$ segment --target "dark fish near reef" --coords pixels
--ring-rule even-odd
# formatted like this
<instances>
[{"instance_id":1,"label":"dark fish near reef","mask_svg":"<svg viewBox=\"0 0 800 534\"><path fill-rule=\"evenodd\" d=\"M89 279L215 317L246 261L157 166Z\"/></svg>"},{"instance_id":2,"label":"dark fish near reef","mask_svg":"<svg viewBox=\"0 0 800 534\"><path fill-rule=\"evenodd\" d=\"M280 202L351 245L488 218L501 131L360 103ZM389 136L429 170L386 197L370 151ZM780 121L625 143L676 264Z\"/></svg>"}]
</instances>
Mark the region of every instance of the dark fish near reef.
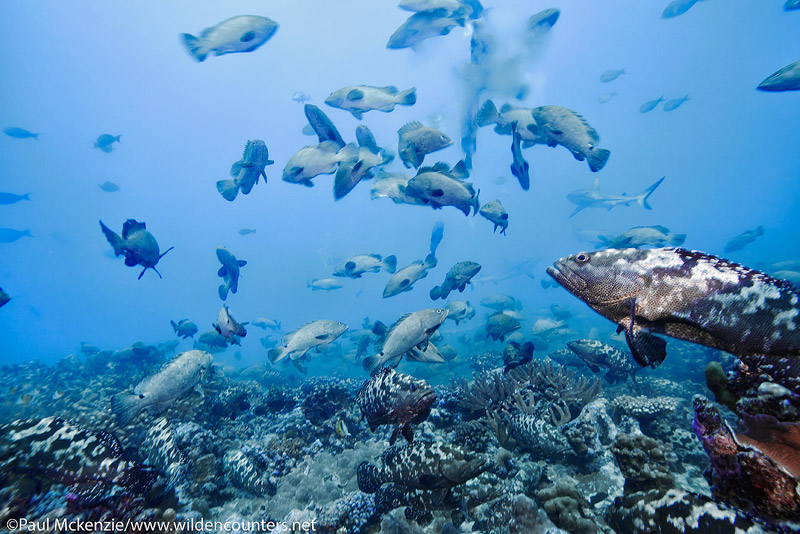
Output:
<instances>
[{"instance_id":1,"label":"dark fish near reef","mask_svg":"<svg viewBox=\"0 0 800 534\"><path fill-rule=\"evenodd\" d=\"M112 412L116 415L119 427L127 426L142 410L149 409L151 415L156 415L169 407L179 397L194 387L202 380L209 378L213 371L211 354L198 350L191 350L180 354L154 374L145 378L134 387L133 392L125 392L115 395L111 399Z\"/></svg>"},{"instance_id":2,"label":"dark fish near reef","mask_svg":"<svg viewBox=\"0 0 800 534\"><path fill-rule=\"evenodd\" d=\"M100 221L100 225L104 235L113 248L114 252L117 257L121 255L125 255L125 265L131 267L138 265L144 267L138 278L141 279L147 269L153 269L161 279L160 273L155 267L161 258L175 247L171 247L161 254L159 247L153 235L147 230L144 222L139 222L133 219L129 219L124 223L121 237L107 227Z\"/></svg>"},{"instance_id":3,"label":"dark fish near reef","mask_svg":"<svg viewBox=\"0 0 800 534\"><path fill-rule=\"evenodd\" d=\"M495 341L499 340L504 341L506 335L521 328L521 324L514 318L503 312L497 312L488 317L485 327L487 337L491 337Z\"/></svg>"},{"instance_id":4,"label":"dark fish near reef","mask_svg":"<svg viewBox=\"0 0 800 534\"><path fill-rule=\"evenodd\" d=\"M238 281L240 277L240 268L246 265L247 261L238 259L224 247L220 247L216 249L216 255L222 266L221 266L216 275L223 278L223 284L219 286L218 291L220 299L224 301L227 297L229 292L235 294L238 289Z\"/></svg>"},{"instance_id":5,"label":"dark fish near reef","mask_svg":"<svg viewBox=\"0 0 800 534\"><path fill-rule=\"evenodd\" d=\"M521 345L515 341L510 341L506 346L503 353L503 359L504 367L503 372L506 373L517 367L531 362L534 350L534 345L531 341L526 342Z\"/></svg>"},{"instance_id":6,"label":"dark fish near reef","mask_svg":"<svg viewBox=\"0 0 800 534\"><path fill-rule=\"evenodd\" d=\"M567 342L567 346L587 364L593 373L598 373L601 368L609 369L605 379L613 384L630 376L635 382L635 373L641 369L634 364L631 358L618 349L598 340L582 339Z\"/></svg>"},{"instance_id":7,"label":"dark fish near reef","mask_svg":"<svg viewBox=\"0 0 800 534\"><path fill-rule=\"evenodd\" d=\"M262 175L266 184L267 178L265 171L265 166L274 164L274 161L270 160L265 142L261 140L247 140L242 158L234 163L230 171L232 179L220 180L216 183L217 189L226 200L231 201L235 199L239 191L244 195L249 194Z\"/></svg>"},{"instance_id":8,"label":"dark fish near reef","mask_svg":"<svg viewBox=\"0 0 800 534\"><path fill-rule=\"evenodd\" d=\"M227 478L231 484L252 494L259 497L265 497L275 495L276 489L274 485L269 479L269 473L260 468L254 458L244 452L247 448L241 449L232 449L226 452L223 458L223 468Z\"/></svg>"},{"instance_id":9,"label":"dark fish near reef","mask_svg":"<svg viewBox=\"0 0 800 534\"><path fill-rule=\"evenodd\" d=\"M578 161L586 160L592 172L597 172L605 166L610 156L610 151L597 146L600 138L597 132L582 116L571 110L560 106L542 106L533 109L532 113L535 121L535 125L529 123L528 128L537 136L544 136L548 146L553 147L560 145L568 149Z\"/></svg>"},{"instance_id":10,"label":"dark fish near reef","mask_svg":"<svg viewBox=\"0 0 800 534\"><path fill-rule=\"evenodd\" d=\"M120 143L121 135L114 136L109 134L101 134L94 143L94 147L97 148L106 153L110 153L112 151L114 142Z\"/></svg>"},{"instance_id":11,"label":"dark fish near reef","mask_svg":"<svg viewBox=\"0 0 800 534\"><path fill-rule=\"evenodd\" d=\"M510 167L511 172L518 180L522 189L527 191L530 187L529 166L528 162L523 158L521 147L521 142L522 138L518 130L517 123L512 123L512 142L511 146L512 158L512 163Z\"/></svg>"},{"instance_id":12,"label":"dark fish near reef","mask_svg":"<svg viewBox=\"0 0 800 534\"><path fill-rule=\"evenodd\" d=\"M452 140L444 133L436 129L425 126L417 120L406 124L398 130L399 141L398 142L398 152L402 161L407 168L413 167L419 168L427 154L443 149L452 144Z\"/></svg>"},{"instance_id":13,"label":"dark fish near reef","mask_svg":"<svg viewBox=\"0 0 800 534\"><path fill-rule=\"evenodd\" d=\"M372 110L387 112L393 111L396 105L404 105L409 106L416 103L416 88L413 87L404 91L400 91L394 86L379 87L367 86L349 86L331 93L325 101L327 105L349 111L356 119L361 120L365 112Z\"/></svg>"},{"instance_id":14,"label":"dark fish near reef","mask_svg":"<svg viewBox=\"0 0 800 534\"><path fill-rule=\"evenodd\" d=\"M746 231L727 242L723 250L726 253L740 250L749 244L755 241L758 237L763 236L764 232L763 226L759 226L755 229Z\"/></svg>"},{"instance_id":15,"label":"dark fish near reef","mask_svg":"<svg viewBox=\"0 0 800 534\"><path fill-rule=\"evenodd\" d=\"M462 261L453 266L448 272L443 283L439 286L432 288L430 292L430 298L433 300L442 299L446 299L450 292L457 289L459 292L463 292L466 286L476 274L480 271L482 266L476 262L468 261Z\"/></svg>"},{"instance_id":16,"label":"dark fish near reef","mask_svg":"<svg viewBox=\"0 0 800 534\"><path fill-rule=\"evenodd\" d=\"M195 343L195 347L204 346L211 352L219 352L227 347L227 338L219 333L215 328L200 335Z\"/></svg>"},{"instance_id":17,"label":"dark fish near reef","mask_svg":"<svg viewBox=\"0 0 800 534\"><path fill-rule=\"evenodd\" d=\"M203 62L212 51L217 56L231 53L250 52L256 50L271 38L278 29L278 24L267 17L248 15L241 15L230 18L202 31L199 38L187 33L180 34L182 41L187 50L196 61Z\"/></svg>"},{"instance_id":18,"label":"dark fish near reef","mask_svg":"<svg viewBox=\"0 0 800 534\"><path fill-rule=\"evenodd\" d=\"M0 205L9 205L14 204L23 200L31 200L29 193L23 195L19 195L11 193L4 192L0 192Z\"/></svg>"},{"instance_id":19,"label":"dark fish near reef","mask_svg":"<svg viewBox=\"0 0 800 534\"><path fill-rule=\"evenodd\" d=\"M340 264L334 270L333 275L338 277L361 278L363 274L368 272L377 273L382 269L390 273L394 273L396 269L397 260L395 255L383 257L377 254L363 254L351 257Z\"/></svg>"},{"instance_id":20,"label":"dark fish near reef","mask_svg":"<svg viewBox=\"0 0 800 534\"><path fill-rule=\"evenodd\" d=\"M499 228L501 229L500 233L506 236L506 230L508 226L508 214L498 199L489 202L480 208L479 213L485 218L494 224L493 233Z\"/></svg>"},{"instance_id":21,"label":"dark fish near reef","mask_svg":"<svg viewBox=\"0 0 800 534\"><path fill-rule=\"evenodd\" d=\"M34 133L27 130L23 128L15 127L7 127L2 131L8 136L19 139L33 138L38 140L39 133Z\"/></svg>"},{"instance_id":22,"label":"dark fish near reef","mask_svg":"<svg viewBox=\"0 0 800 534\"><path fill-rule=\"evenodd\" d=\"M198 328L196 324L186 318L177 322L173 321L169 321L176 335L185 339L192 337L198 332Z\"/></svg>"},{"instance_id":23,"label":"dark fish near reef","mask_svg":"<svg viewBox=\"0 0 800 534\"><path fill-rule=\"evenodd\" d=\"M145 454L147 464L152 466L167 477L171 484L182 482L188 471L189 462L185 454L177 445L177 436L167 417L160 417L148 428L141 451Z\"/></svg>"},{"instance_id":24,"label":"dark fish near reef","mask_svg":"<svg viewBox=\"0 0 800 534\"><path fill-rule=\"evenodd\" d=\"M114 484L130 491L141 494L147 492L153 484L157 476L155 471L136 462L125 459L122 447L114 436L106 432L92 432L60 417L49 417L40 419L17 420L0 427L0 471L36 475L46 480L71 486L70 491L82 497L99 497Z\"/></svg>"},{"instance_id":25,"label":"dark fish near reef","mask_svg":"<svg viewBox=\"0 0 800 534\"><path fill-rule=\"evenodd\" d=\"M384 367L381 371L363 384L356 397L356 402L373 433L380 425L397 425L390 438L390 445L394 444L400 434L409 442L413 442L414 433L410 423L420 423L426 419L430 412L431 406L436 400L436 393L425 380L419 380L410 375L399 373L391 368Z\"/></svg>"},{"instance_id":26,"label":"dark fish near reef","mask_svg":"<svg viewBox=\"0 0 800 534\"><path fill-rule=\"evenodd\" d=\"M245 337L247 333L244 327L248 322L238 323L231 314L227 306L228 305L223 305L218 315L217 322L213 325L217 332L228 340L233 344L240 344L239 338Z\"/></svg>"},{"instance_id":27,"label":"dark fish near reef","mask_svg":"<svg viewBox=\"0 0 800 534\"><path fill-rule=\"evenodd\" d=\"M14 242L24 237L33 237L29 229L22 230L18 230L9 228L0 228L0 243L9 243Z\"/></svg>"},{"instance_id":28,"label":"dark fish near reef","mask_svg":"<svg viewBox=\"0 0 800 534\"><path fill-rule=\"evenodd\" d=\"M11 297L0 288L0 307L2 307L6 304L11 300Z\"/></svg>"},{"instance_id":29,"label":"dark fish near reef","mask_svg":"<svg viewBox=\"0 0 800 534\"><path fill-rule=\"evenodd\" d=\"M106 192L116 192L120 189L118 185L112 182L108 181L105 182L99 185L100 189Z\"/></svg>"},{"instance_id":30,"label":"dark fish near reef","mask_svg":"<svg viewBox=\"0 0 800 534\"><path fill-rule=\"evenodd\" d=\"M680 249L665 248L648 250L630 249L613 249L589 253L585 252L559 259L547 271L556 281L603 316L619 325L617 330L624 331L633 356L640 365L657 367L666 357L666 342L648 332L658 333L725 351L741 358L754 356L798 358L800 353L800 292L789 282L773 278L763 273L705 253Z\"/></svg>"},{"instance_id":31,"label":"dark fish near reef","mask_svg":"<svg viewBox=\"0 0 800 534\"><path fill-rule=\"evenodd\" d=\"M374 374L383 366L397 367L404 356L408 355L412 359L419 361L432 361L430 354L424 354L431 344L429 342L430 338L438 329L447 317L448 311L444 309L423 309L403 316L387 331L378 354L364 359L361 366L370 374ZM377 322L374 331L378 330Z\"/></svg>"},{"instance_id":32,"label":"dark fish near reef","mask_svg":"<svg viewBox=\"0 0 800 534\"><path fill-rule=\"evenodd\" d=\"M345 142L336 128L330 119L318 106L307 104L304 107L304 112L309 124L319 139L319 144L329 140L334 143L340 148L345 147Z\"/></svg>"},{"instance_id":33,"label":"dark fish near reef","mask_svg":"<svg viewBox=\"0 0 800 534\"><path fill-rule=\"evenodd\" d=\"M357 477L359 489L366 493L375 493L384 483L393 483L405 488L429 490L446 489L462 484L478 476L488 468L489 464L484 457L459 446L438 441L417 440L415 442L387 449L381 456L379 466L364 461L357 467Z\"/></svg>"}]
</instances>

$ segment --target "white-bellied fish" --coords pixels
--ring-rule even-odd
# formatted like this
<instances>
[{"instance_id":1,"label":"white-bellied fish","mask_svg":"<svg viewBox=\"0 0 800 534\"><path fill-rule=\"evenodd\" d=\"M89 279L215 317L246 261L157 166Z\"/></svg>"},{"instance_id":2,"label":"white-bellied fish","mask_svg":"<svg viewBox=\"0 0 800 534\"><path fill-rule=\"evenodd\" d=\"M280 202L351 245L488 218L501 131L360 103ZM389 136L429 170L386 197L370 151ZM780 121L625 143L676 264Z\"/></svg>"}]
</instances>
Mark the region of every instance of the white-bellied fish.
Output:
<instances>
[{"instance_id":1,"label":"white-bellied fish","mask_svg":"<svg viewBox=\"0 0 800 534\"><path fill-rule=\"evenodd\" d=\"M646 250L634 249L614 249L590 253L584 252L560 259L546 270L557 282L602 315L617 324L620 331L624 330L632 354L640 365L657 367L666 356L666 342L651 333L658 333L725 351L740 357L797 359L800 355L800 292L789 282L773 278L759 271L701 252L682 249L663 248Z\"/></svg>"},{"instance_id":2,"label":"white-bellied fish","mask_svg":"<svg viewBox=\"0 0 800 534\"><path fill-rule=\"evenodd\" d=\"M266 17L250 15L241 15L230 18L202 31L199 37L186 33L181 34L182 41L187 50L195 61L203 62L211 52L217 56L231 53L248 52L254 51L270 39L278 29L278 23Z\"/></svg>"},{"instance_id":3,"label":"white-bellied fish","mask_svg":"<svg viewBox=\"0 0 800 534\"><path fill-rule=\"evenodd\" d=\"M480 208L479 199L479 191L475 190L472 184L463 180L469 177L464 160L457 163L452 169L445 162L439 162L430 167L420 167L416 175L409 180L405 188L405 194L425 200L434 209L440 209L444 206L452 206L460 210L468 217L471 210L473 216L477 214Z\"/></svg>"},{"instance_id":4,"label":"white-bellied fish","mask_svg":"<svg viewBox=\"0 0 800 534\"><path fill-rule=\"evenodd\" d=\"M144 379L135 386L132 392L125 392L114 395L111 399L112 411L116 416L119 427L127 426L142 410L149 409L151 415L157 415L166 409L179 397L194 387L202 380L209 379L213 371L211 354L198 350L190 350L177 356L158 371Z\"/></svg>"},{"instance_id":5,"label":"white-bellied fish","mask_svg":"<svg viewBox=\"0 0 800 534\"><path fill-rule=\"evenodd\" d=\"M586 208L603 208L609 210L616 206L620 205L629 206L634 202L645 209L652 209L647 201L649 197L662 182L666 178L662 177L649 187L637 195L633 196L621 195L610 195L603 193L599 190L599 181L595 179L593 189L578 190L574 191L567 195L568 200L577 206L574 211L570 214L569 219Z\"/></svg>"},{"instance_id":6,"label":"white-bellied fish","mask_svg":"<svg viewBox=\"0 0 800 534\"><path fill-rule=\"evenodd\" d=\"M175 247L171 247L161 253L157 242L153 235L146 228L146 224L129 218L123 225L121 236L106 227L103 222L99 221L102 231L113 250L116 257L123 255L125 259L125 265L130 267L141 265L143 269L138 278L141 279L147 269L153 269L161 279L160 273L155 267L163 256Z\"/></svg>"},{"instance_id":7,"label":"white-bellied fish","mask_svg":"<svg viewBox=\"0 0 800 534\"><path fill-rule=\"evenodd\" d=\"M425 309L404 315L389 329L381 346L380 351L377 355L368 357L363 360L363 368L370 374L374 374L383 366L397 367L402 359L407 354L415 359L420 359L419 351L424 352L430 344L429 339L438 329L446 318L448 313L446 309Z\"/></svg>"},{"instance_id":8,"label":"white-bellied fish","mask_svg":"<svg viewBox=\"0 0 800 534\"><path fill-rule=\"evenodd\" d=\"M397 260L396 256L392 255L384 257L378 254L362 254L350 257L338 265L333 272L333 276L353 278L361 278L363 274L368 272L377 273L382 269L393 274L396 270Z\"/></svg>"},{"instance_id":9,"label":"white-bellied fish","mask_svg":"<svg viewBox=\"0 0 800 534\"><path fill-rule=\"evenodd\" d=\"M356 119L361 120L365 112L373 110L388 112L393 111L396 105L403 105L410 106L416 104L416 88L400 91L394 86L377 87L371 86L349 86L335 91L328 96L325 101L327 105L349 111Z\"/></svg>"},{"instance_id":10,"label":"white-bellied fish","mask_svg":"<svg viewBox=\"0 0 800 534\"><path fill-rule=\"evenodd\" d=\"M237 322L228 309L227 305L223 305L218 315L217 322L213 325L217 332L233 344L240 344L239 339L245 337L247 333L244 327L248 322L240 323Z\"/></svg>"},{"instance_id":11,"label":"white-bellied fish","mask_svg":"<svg viewBox=\"0 0 800 534\"><path fill-rule=\"evenodd\" d=\"M301 184L309 187L313 186L312 179L320 174L333 174L341 162L356 162L358 158L358 146L353 143L340 147L335 141L324 141L319 144L302 148L291 157L284 168L281 180L291 183Z\"/></svg>"}]
</instances>

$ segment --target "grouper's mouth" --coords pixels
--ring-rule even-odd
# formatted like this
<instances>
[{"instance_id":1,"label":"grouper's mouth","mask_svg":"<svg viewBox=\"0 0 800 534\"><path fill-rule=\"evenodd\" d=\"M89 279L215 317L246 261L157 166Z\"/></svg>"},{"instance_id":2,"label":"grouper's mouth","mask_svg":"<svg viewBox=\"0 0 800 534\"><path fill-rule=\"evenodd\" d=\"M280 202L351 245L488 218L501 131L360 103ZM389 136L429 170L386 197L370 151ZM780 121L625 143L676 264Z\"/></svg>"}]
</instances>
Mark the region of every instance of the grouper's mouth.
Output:
<instances>
[{"instance_id":1,"label":"grouper's mouth","mask_svg":"<svg viewBox=\"0 0 800 534\"><path fill-rule=\"evenodd\" d=\"M569 268L563 261L556 261L552 266L547 268L545 271L567 290L574 294L579 295L579 293L587 288L587 282L576 273Z\"/></svg>"}]
</instances>

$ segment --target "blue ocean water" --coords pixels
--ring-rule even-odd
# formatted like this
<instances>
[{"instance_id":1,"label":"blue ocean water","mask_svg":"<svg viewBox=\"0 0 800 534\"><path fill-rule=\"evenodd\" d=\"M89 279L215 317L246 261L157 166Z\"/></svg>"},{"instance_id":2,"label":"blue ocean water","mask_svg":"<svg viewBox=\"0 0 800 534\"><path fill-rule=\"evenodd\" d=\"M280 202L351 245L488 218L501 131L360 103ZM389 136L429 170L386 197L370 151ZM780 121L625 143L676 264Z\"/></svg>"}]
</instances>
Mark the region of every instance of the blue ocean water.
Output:
<instances>
[{"instance_id":1,"label":"blue ocean water","mask_svg":"<svg viewBox=\"0 0 800 534\"><path fill-rule=\"evenodd\" d=\"M491 87L483 88L479 99L528 107L554 104L577 111L600 134L600 146L612 151L607 165L596 174L562 147L533 146L522 151L530 166L531 190L523 191L509 170L511 137L480 127L470 177L482 204L499 198L509 215L507 235L494 234L492 222L448 207L438 210L370 198L371 181L365 180L342 200L333 201L333 175L318 176L311 188L281 181L281 170L295 151L318 141L302 133L307 118L292 94L303 91L329 116L347 142L355 142L355 127L367 124L381 146L397 153L398 129L415 119L449 134L454 144L425 158L425 165L462 160L461 127L467 89L464 74L470 61L471 22L405 50L386 49L387 38L411 15L390 2L300 0L292 2L5 2L0 5L0 125L39 133L38 140L0 136L0 191L30 195L31 200L0 206L0 228L29 229L32 236L0 245L0 286L12 299L0 309L0 365L36 361L52 365L87 343L112 350L175 339L169 320L190 319L204 332L215 322L220 308L217 248L223 246L245 261L238 291L224 301L239 322L266 317L282 322L272 341L318 318L341 321L355 330L379 320L389 325L408 312L445 305L428 294L458 261L478 261L483 269L467 289L450 297L469 300L478 314L459 326L447 320L440 330L444 341L457 349L462 366L421 371L435 385L472 376L471 356L504 349L505 343L482 336L488 309L479 302L492 294L512 295L523 303L520 333L529 340L535 321L552 318L551 304L570 310L567 338L536 348L545 354L569 338L594 338L625 347L610 323L560 287L545 289L546 267L562 256L596 248L588 234L617 235L635 226L661 225L687 237L683 245L774 273L776 263L799 259L800 153L797 149L800 94L757 92L756 87L766 76L798 59L800 13L781 10L782 1L706 0L674 19L661 19L661 2L561 2L487 1L481 20L498 45ZM309 280L329 277L337 265L355 254L397 255L399 268L426 257L435 222L444 222L444 237L437 252L438 266L406 293L383 300L387 272L342 279L343 289L311 292ZM280 25L276 34L257 50L193 61L178 38L239 14L267 15ZM117 233L128 218L145 222L163 250L175 246L157 265L162 276L127 267L113 254L99 227L100 220ZM370 111L360 120L323 102L332 91L353 85L416 87L417 103L388 112ZM264 140L274 165L266 167L267 181L229 203L215 189L252 138ZM649 199L652 211L636 205L584 210L572 217L568 193L595 186L607 194L637 194L664 176L665 180ZM358 340L341 337L342 356L310 357L307 376L367 379L354 355ZM216 364L240 368L268 362L261 330L250 326L240 345L213 356ZM527 46L522 37L527 17L550 6L562 10L554 28ZM675 98L690 97L676 110L639 113L644 101ZM730 239L763 225L763 235L740 250L722 253ZM122 135L109 154L92 146L100 134ZM609 83L599 81L605 70L625 68L625 73ZM385 170L414 175L397 157ZM275 367L288 377L305 378L290 366ZM115 193L98 188L108 180L120 186ZM691 372L701 384L704 362ZM670 379L669 368L649 372ZM177 352L191 349L193 340L185 340ZM399 370L423 368L405 362ZM604 104L597 98L615 92ZM525 86L524 96L510 89Z\"/></svg>"}]
</instances>

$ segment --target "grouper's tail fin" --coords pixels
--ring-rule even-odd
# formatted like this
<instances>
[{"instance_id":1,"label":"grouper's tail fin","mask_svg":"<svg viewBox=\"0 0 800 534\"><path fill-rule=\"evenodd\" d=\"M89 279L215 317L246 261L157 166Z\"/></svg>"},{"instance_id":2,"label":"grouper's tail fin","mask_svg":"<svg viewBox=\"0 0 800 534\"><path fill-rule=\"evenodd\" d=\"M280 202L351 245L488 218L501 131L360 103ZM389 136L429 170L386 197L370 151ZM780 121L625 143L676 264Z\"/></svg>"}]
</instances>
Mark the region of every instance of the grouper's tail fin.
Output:
<instances>
[{"instance_id":1,"label":"grouper's tail fin","mask_svg":"<svg viewBox=\"0 0 800 534\"><path fill-rule=\"evenodd\" d=\"M144 407L141 402L143 397L135 394L126 392L115 395L111 398L111 408L117 419L118 426L125 427L141 412Z\"/></svg>"},{"instance_id":2,"label":"grouper's tail fin","mask_svg":"<svg viewBox=\"0 0 800 534\"><path fill-rule=\"evenodd\" d=\"M194 59L199 62L203 62L207 58L208 52L202 45L202 40L188 33L183 33L181 36L182 41L187 50Z\"/></svg>"},{"instance_id":3,"label":"grouper's tail fin","mask_svg":"<svg viewBox=\"0 0 800 534\"><path fill-rule=\"evenodd\" d=\"M610 151L606 149L596 148L587 155L587 161L589 165L592 172L597 172L603 168L606 164L610 156Z\"/></svg>"},{"instance_id":4,"label":"grouper's tail fin","mask_svg":"<svg viewBox=\"0 0 800 534\"><path fill-rule=\"evenodd\" d=\"M239 187L236 180L232 179L218 180L216 184L217 189L222 196L228 201L233 201L236 197L239 191Z\"/></svg>"},{"instance_id":5,"label":"grouper's tail fin","mask_svg":"<svg viewBox=\"0 0 800 534\"><path fill-rule=\"evenodd\" d=\"M123 254L124 241L121 237L102 223L102 221L99 221L102 231L109 243L112 247L116 256L119 256Z\"/></svg>"},{"instance_id":6,"label":"grouper's tail fin","mask_svg":"<svg viewBox=\"0 0 800 534\"><path fill-rule=\"evenodd\" d=\"M646 209L651 210L652 208L647 201L650 195L657 189L660 184L664 181L665 177L662 177L647 189L637 196L637 201L642 207Z\"/></svg>"}]
</instances>

